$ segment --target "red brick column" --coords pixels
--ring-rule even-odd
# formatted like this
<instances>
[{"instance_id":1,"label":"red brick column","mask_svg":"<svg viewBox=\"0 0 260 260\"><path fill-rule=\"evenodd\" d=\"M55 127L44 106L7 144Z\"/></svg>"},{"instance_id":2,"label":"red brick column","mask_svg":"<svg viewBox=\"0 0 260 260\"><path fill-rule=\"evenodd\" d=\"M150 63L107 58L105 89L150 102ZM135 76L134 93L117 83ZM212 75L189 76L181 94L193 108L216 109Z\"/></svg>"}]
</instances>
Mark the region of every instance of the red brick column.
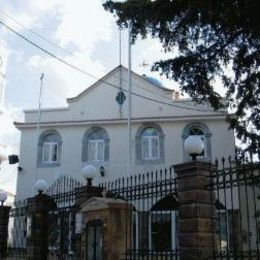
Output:
<instances>
[{"instance_id":1,"label":"red brick column","mask_svg":"<svg viewBox=\"0 0 260 260\"><path fill-rule=\"evenodd\" d=\"M180 260L211 259L215 252L216 241L215 240L216 213L215 206L215 198L214 193L205 187L210 184L210 164L207 162L194 161L183 164L175 165L174 168L178 178L179 212L179 226L178 235L180 251L181 255Z\"/></svg>"},{"instance_id":2,"label":"red brick column","mask_svg":"<svg viewBox=\"0 0 260 260\"><path fill-rule=\"evenodd\" d=\"M4 259L6 257L7 253L7 246L8 234L8 230L9 214L11 207L2 205L1 207L0 205L0 259Z\"/></svg>"},{"instance_id":3,"label":"red brick column","mask_svg":"<svg viewBox=\"0 0 260 260\"><path fill-rule=\"evenodd\" d=\"M48 212L56 207L56 205L53 199L47 195L40 192L39 194L32 198L28 198L28 212L29 214L28 223L27 246L28 260L47 260L48 254Z\"/></svg>"},{"instance_id":4,"label":"red brick column","mask_svg":"<svg viewBox=\"0 0 260 260\"><path fill-rule=\"evenodd\" d=\"M101 187L92 186L90 185L88 186L89 185L78 188L75 189L76 199L76 206L78 206L79 207L89 199L96 196L97 197L101 197L102 195L102 191L105 189Z\"/></svg>"}]
</instances>

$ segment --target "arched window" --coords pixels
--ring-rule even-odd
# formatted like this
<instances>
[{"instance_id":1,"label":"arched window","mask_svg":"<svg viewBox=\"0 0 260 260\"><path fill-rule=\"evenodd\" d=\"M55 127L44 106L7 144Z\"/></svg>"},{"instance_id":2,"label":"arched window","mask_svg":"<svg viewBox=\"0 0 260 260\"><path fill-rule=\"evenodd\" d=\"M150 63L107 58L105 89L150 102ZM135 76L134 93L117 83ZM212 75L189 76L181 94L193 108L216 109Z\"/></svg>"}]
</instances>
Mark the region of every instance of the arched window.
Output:
<instances>
[{"instance_id":1,"label":"arched window","mask_svg":"<svg viewBox=\"0 0 260 260\"><path fill-rule=\"evenodd\" d=\"M98 127L94 127L90 129L84 134L83 142L82 155L82 161L85 162L101 162L108 161L109 159L109 140L108 135L105 129Z\"/></svg>"},{"instance_id":2,"label":"arched window","mask_svg":"<svg viewBox=\"0 0 260 260\"><path fill-rule=\"evenodd\" d=\"M149 125L142 126L137 132L136 139L136 160L137 164L140 163L140 164L148 162L150 163L159 164L164 162L164 136L161 128L157 125L153 124L149 124Z\"/></svg>"},{"instance_id":3,"label":"arched window","mask_svg":"<svg viewBox=\"0 0 260 260\"><path fill-rule=\"evenodd\" d=\"M211 158L211 141L210 139L212 134L210 133L208 128L206 124L199 122L194 122L189 124L184 128L183 135L183 142L188 136L193 135L198 135L202 140L204 144L204 149L198 158L210 160ZM185 160L189 159L189 155L184 152L184 158Z\"/></svg>"},{"instance_id":4,"label":"arched window","mask_svg":"<svg viewBox=\"0 0 260 260\"><path fill-rule=\"evenodd\" d=\"M160 158L160 153L159 138L159 134L156 128L145 128L141 135L141 139L142 143L141 142L142 148L142 159L145 160L155 160Z\"/></svg>"},{"instance_id":5,"label":"arched window","mask_svg":"<svg viewBox=\"0 0 260 260\"><path fill-rule=\"evenodd\" d=\"M38 166L41 167L45 167L58 166L60 165L61 151L61 145L62 143L60 134L55 130L49 130L42 133L39 139L38 146Z\"/></svg>"}]
</instances>

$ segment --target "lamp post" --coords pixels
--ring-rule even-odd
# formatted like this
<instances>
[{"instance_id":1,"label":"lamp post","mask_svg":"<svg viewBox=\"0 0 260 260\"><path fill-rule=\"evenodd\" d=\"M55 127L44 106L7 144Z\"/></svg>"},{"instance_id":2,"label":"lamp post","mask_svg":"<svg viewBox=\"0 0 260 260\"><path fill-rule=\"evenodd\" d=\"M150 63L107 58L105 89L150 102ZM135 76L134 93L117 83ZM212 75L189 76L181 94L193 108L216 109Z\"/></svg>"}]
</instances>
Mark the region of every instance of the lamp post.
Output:
<instances>
[{"instance_id":1,"label":"lamp post","mask_svg":"<svg viewBox=\"0 0 260 260\"><path fill-rule=\"evenodd\" d=\"M41 194L45 192L47 188L47 182L44 180L40 179L36 181L35 186L35 190L38 191L39 194Z\"/></svg>"},{"instance_id":2,"label":"lamp post","mask_svg":"<svg viewBox=\"0 0 260 260\"><path fill-rule=\"evenodd\" d=\"M216 217L215 200L215 192L207 188L211 182L210 176L211 170L210 162L196 160L197 156L201 155L204 149L204 145L200 136L196 135L191 135L184 141L184 150L192 157L192 161L182 163L174 166L174 170L178 179L178 209L179 213L178 218L178 238L180 253L180 260L195 259L213 259L216 251L216 231L215 222Z\"/></svg>"},{"instance_id":3,"label":"lamp post","mask_svg":"<svg viewBox=\"0 0 260 260\"><path fill-rule=\"evenodd\" d=\"M0 191L0 198L1 206L3 206L5 201L7 200L7 193L3 191Z\"/></svg>"},{"instance_id":4,"label":"lamp post","mask_svg":"<svg viewBox=\"0 0 260 260\"><path fill-rule=\"evenodd\" d=\"M82 173L83 177L87 180L87 186L90 187L92 186L92 181L95 177L97 173L97 169L93 166L91 165L87 165L82 169Z\"/></svg>"},{"instance_id":5,"label":"lamp post","mask_svg":"<svg viewBox=\"0 0 260 260\"><path fill-rule=\"evenodd\" d=\"M191 135L185 140L184 144L184 148L186 152L190 155L191 155L193 161L196 161L196 157L202 153L204 149L204 144L200 137L201 136L195 135Z\"/></svg>"}]
</instances>

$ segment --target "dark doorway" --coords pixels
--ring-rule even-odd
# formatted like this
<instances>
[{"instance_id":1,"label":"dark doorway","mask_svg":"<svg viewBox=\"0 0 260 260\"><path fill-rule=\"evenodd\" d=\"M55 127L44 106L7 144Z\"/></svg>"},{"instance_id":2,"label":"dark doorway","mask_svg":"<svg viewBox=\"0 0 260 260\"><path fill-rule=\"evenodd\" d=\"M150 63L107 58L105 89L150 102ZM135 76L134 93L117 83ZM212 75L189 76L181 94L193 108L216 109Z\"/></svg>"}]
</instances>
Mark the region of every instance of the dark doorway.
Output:
<instances>
[{"instance_id":1,"label":"dark doorway","mask_svg":"<svg viewBox=\"0 0 260 260\"><path fill-rule=\"evenodd\" d=\"M102 249L103 241L103 227L102 229L103 224L101 220L95 220L88 222L86 226L86 260L103 260L103 253Z\"/></svg>"}]
</instances>

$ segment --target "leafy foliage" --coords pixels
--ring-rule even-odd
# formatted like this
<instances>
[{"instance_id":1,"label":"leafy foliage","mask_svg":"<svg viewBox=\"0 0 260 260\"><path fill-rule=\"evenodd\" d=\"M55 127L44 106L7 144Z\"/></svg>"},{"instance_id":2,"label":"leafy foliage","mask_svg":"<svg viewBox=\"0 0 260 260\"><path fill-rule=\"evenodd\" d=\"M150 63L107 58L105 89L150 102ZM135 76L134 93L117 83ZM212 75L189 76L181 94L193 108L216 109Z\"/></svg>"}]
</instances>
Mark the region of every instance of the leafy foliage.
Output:
<instances>
[{"instance_id":1,"label":"leafy foliage","mask_svg":"<svg viewBox=\"0 0 260 260\"><path fill-rule=\"evenodd\" d=\"M237 137L245 144L247 152L260 154L260 73L259 69L260 61L260 20L259 16L260 0L153 0L130 0L119 2L109 0L105 2L104 8L115 14L118 18L117 22L120 27L127 27L130 21L132 25L132 37L133 43L139 34L144 38L148 35L159 39L166 52L171 52L174 48L178 48L178 56L170 59L157 61L151 68L179 82L183 91L187 92L197 102L208 101L216 110L223 107L229 108L235 113L228 117L230 127L236 130ZM215 79L220 79L226 89L225 102L214 88Z\"/></svg>"}]
</instances>

